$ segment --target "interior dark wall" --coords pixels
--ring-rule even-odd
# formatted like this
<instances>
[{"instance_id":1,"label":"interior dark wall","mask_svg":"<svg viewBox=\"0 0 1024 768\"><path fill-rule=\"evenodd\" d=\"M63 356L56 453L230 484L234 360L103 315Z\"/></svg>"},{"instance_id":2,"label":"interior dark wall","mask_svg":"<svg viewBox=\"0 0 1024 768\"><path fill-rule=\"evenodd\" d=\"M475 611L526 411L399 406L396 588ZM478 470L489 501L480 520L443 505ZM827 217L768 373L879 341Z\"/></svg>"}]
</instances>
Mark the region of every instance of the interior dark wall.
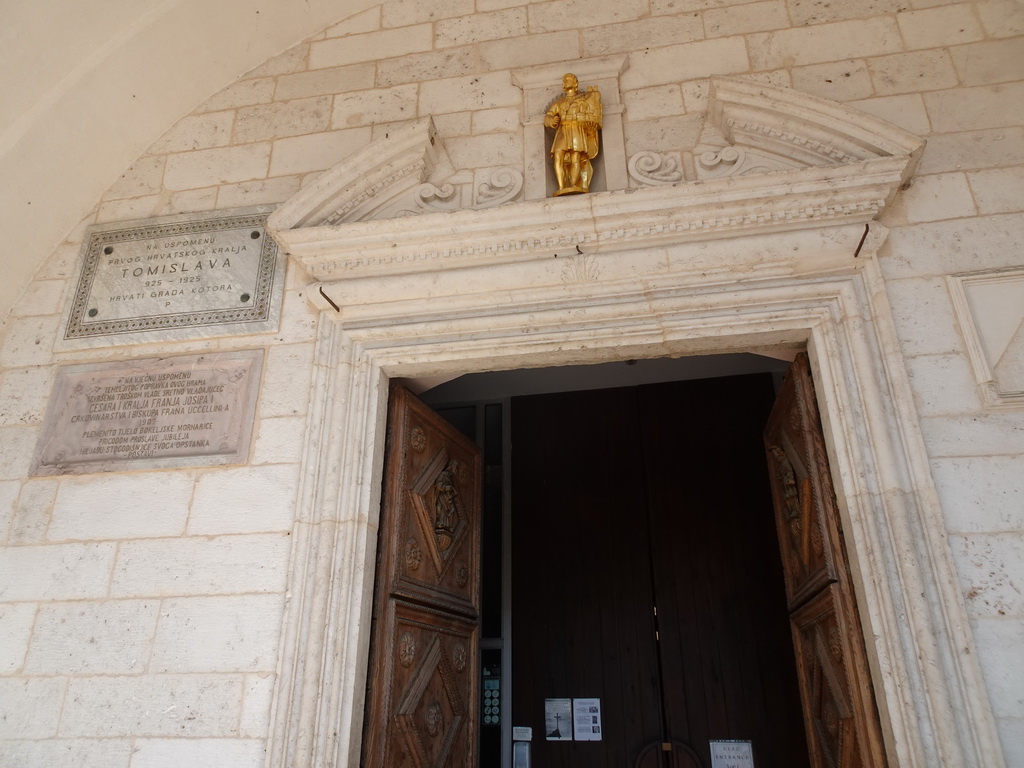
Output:
<instances>
[{"instance_id":1,"label":"interior dark wall","mask_svg":"<svg viewBox=\"0 0 1024 768\"><path fill-rule=\"evenodd\" d=\"M512 399L512 497L513 725L533 726L533 768L632 766L645 747L666 739L690 747L702 765L710 768L709 739L752 739L757 768L791 768L808 765L761 436L775 393L770 375L765 374L517 398ZM599 742L553 742L544 739L544 699L598 696L602 701L603 740Z\"/></svg>"}]
</instances>

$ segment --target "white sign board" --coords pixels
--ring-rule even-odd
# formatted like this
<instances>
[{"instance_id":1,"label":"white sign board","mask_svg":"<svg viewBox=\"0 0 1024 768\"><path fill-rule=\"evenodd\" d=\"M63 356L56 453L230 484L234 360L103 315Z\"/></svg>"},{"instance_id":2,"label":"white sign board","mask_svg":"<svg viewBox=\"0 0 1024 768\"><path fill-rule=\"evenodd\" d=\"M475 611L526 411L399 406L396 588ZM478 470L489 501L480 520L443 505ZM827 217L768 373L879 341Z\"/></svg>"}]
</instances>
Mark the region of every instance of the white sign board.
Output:
<instances>
[{"instance_id":1,"label":"white sign board","mask_svg":"<svg viewBox=\"0 0 1024 768\"><path fill-rule=\"evenodd\" d=\"M574 737L576 741L602 741L601 706L599 698L573 698L573 707Z\"/></svg>"},{"instance_id":2,"label":"white sign board","mask_svg":"<svg viewBox=\"0 0 1024 768\"><path fill-rule=\"evenodd\" d=\"M573 740L572 707L572 700L568 698L555 698L553 699L545 699L545 738L549 741L569 741Z\"/></svg>"},{"instance_id":3,"label":"white sign board","mask_svg":"<svg viewBox=\"0 0 1024 768\"><path fill-rule=\"evenodd\" d=\"M712 768L755 768L751 740L712 740L710 743Z\"/></svg>"}]
</instances>

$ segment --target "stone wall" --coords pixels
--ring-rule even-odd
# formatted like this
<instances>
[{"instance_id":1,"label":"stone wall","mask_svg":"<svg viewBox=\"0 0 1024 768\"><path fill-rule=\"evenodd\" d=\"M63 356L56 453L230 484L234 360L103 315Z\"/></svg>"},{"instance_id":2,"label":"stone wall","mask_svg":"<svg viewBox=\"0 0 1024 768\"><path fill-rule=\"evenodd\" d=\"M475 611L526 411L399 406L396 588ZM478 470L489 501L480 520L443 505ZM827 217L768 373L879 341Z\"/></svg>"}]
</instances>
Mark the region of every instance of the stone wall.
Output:
<instances>
[{"instance_id":1,"label":"stone wall","mask_svg":"<svg viewBox=\"0 0 1024 768\"><path fill-rule=\"evenodd\" d=\"M1009 765L1024 766L1024 556L1024 409L984 397L946 277L960 273L1020 268L1024 221L1024 10L1015 0L849 0L829 4L807 0L551 0L392 0L339 23L260 66L178 122L107 191L83 225L51 256L3 328L0 362L0 707L0 766L260 766L269 720L311 378L316 317L301 294L308 280L291 265L279 333L54 353L53 348L86 224L283 202L341 159L410 119L432 115L456 172L524 164L523 94L510 77L511 69L605 54L629 54L622 78L626 155L645 149L680 152L691 175L712 73L746 76L843 102L928 138L914 182L885 214L891 232L880 259L990 697ZM246 466L40 478L27 476L57 364L253 348L267 349L252 457Z\"/></svg>"}]
</instances>

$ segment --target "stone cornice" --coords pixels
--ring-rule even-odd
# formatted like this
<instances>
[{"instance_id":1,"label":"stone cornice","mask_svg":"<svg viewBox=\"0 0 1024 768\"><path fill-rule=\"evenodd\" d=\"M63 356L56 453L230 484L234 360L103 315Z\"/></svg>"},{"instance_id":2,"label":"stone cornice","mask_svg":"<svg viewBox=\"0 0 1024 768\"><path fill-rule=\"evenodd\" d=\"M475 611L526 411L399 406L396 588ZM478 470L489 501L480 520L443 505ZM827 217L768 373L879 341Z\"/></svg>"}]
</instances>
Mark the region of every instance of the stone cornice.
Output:
<instances>
[{"instance_id":1,"label":"stone cornice","mask_svg":"<svg viewBox=\"0 0 1024 768\"><path fill-rule=\"evenodd\" d=\"M439 211L396 204L419 193L435 168L448 161L430 118L409 123L336 165L274 212L267 225L286 253L318 281L327 282L387 274L393 276L435 270L450 270L525 261L565 250L592 253L611 249L626 250L863 222L876 218L912 173L924 144L920 138L881 120L828 100L743 79L711 77L708 119L731 144L719 156L751 157L754 161L716 170L715 177L635 189L505 204L486 210L463 209ZM617 71L622 62L598 62ZM419 215L384 218L421 210Z\"/></svg>"},{"instance_id":2,"label":"stone cornice","mask_svg":"<svg viewBox=\"0 0 1024 768\"><path fill-rule=\"evenodd\" d=\"M509 204L485 211L465 210L395 219L354 222L337 227L321 226L273 232L285 251L319 281L330 281L380 275L383 269L390 275L465 268L547 257L558 250L594 252L609 250L625 250L870 221L876 217L902 184L909 157L880 157L851 164L691 182L674 185Z\"/></svg>"}]
</instances>

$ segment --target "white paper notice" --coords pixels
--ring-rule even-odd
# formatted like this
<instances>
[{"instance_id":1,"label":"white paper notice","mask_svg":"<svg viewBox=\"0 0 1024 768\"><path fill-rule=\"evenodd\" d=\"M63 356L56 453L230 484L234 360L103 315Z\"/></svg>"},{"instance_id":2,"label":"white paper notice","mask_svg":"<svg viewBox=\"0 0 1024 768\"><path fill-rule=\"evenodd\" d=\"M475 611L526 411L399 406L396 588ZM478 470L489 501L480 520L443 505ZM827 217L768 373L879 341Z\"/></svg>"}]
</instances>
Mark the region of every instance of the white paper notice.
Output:
<instances>
[{"instance_id":1,"label":"white paper notice","mask_svg":"<svg viewBox=\"0 0 1024 768\"><path fill-rule=\"evenodd\" d=\"M599 698L574 698L573 703L573 711L574 733L576 741L602 741L601 707Z\"/></svg>"},{"instance_id":2,"label":"white paper notice","mask_svg":"<svg viewBox=\"0 0 1024 768\"><path fill-rule=\"evenodd\" d=\"M545 699L545 740L564 740L571 741L573 737L572 728L571 699L566 698L562 699Z\"/></svg>"},{"instance_id":3,"label":"white paper notice","mask_svg":"<svg viewBox=\"0 0 1024 768\"><path fill-rule=\"evenodd\" d=\"M748 740L711 740L710 744L711 750L712 768L755 768L752 749L752 742Z\"/></svg>"}]
</instances>

